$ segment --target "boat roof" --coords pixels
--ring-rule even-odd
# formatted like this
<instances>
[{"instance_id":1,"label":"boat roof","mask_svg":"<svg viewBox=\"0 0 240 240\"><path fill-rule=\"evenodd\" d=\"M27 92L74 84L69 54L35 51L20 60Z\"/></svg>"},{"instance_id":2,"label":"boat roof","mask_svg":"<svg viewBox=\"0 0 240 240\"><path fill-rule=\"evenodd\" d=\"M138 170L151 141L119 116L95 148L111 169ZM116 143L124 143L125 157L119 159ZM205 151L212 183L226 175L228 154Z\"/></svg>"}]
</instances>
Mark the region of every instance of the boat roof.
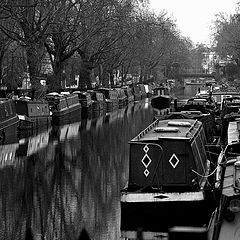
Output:
<instances>
[{"instance_id":1,"label":"boat roof","mask_svg":"<svg viewBox=\"0 0 240 240\"><path fill-rule=\"evenodd\" d=\"M170 119L164 120L158 119L155 121L150 125L134 138L130 142L141 141L157 140L162 139L183 139L188 140L192 139L197 132L197 131L202 124L201 122L194 119Z\"/></svg>"}]
</instances>

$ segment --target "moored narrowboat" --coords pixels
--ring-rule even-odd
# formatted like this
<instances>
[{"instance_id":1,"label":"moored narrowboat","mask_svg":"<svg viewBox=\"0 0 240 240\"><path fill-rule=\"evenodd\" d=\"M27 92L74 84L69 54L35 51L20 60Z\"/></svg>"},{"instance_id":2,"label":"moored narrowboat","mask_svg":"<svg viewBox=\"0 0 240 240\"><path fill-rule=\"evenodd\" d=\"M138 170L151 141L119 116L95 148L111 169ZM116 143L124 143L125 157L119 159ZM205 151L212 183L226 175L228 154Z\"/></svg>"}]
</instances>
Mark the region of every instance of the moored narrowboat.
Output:
<instances>
[{"instance_id":1,"label":"moored narrowboat","mask_svg":"<svg viewBox=\"0 0 240 240\"><path fill-rule=\"evenodd\" d=\"M93 110L93 108L95 112L99 107L99 103L92 100L91 95L89 92L85 91L74 91L73 94L77 94L79 101L81 105L81 113L83 118L90 116L91 116Z\"/></svg>"},{"instance_id":2,"label":"moored narrowboat","mask_svg":"<svg viewBox=\"0 0 240 240\"><path fill-rule=\"evenodd\" d=\"M125 93L124 89L120 88L115 88L116 92L117 91L119 106L119 108L122 108L127 105L127 97Z\"/></svg>"},{"instance_id":3,"label":"moored narrowboat","mask_svg":"<svg viewBox=\"0 0 240 240\"><path fill-rule=\"evenodd\" d=\"M180 107L178 107L178 110L185 111L191 110L194 111L201 111L202 113L206 113L210 111L216 111L216 104L214 100L213 100L210 102L208 97L192 97L194 98L189 98L185 104Z\"/></svg>"},{"instance_id":4,"label":"moored narrowboat","mask_svg":"<svg viewBox=\"0 0 240 240\"><path fill-rule=\"evenodd\" d=\"M181 225L201 226L207 223L212 212L212 196L209 190L209 183L206 177L210 172L210 162L207 158L205 147L205 139L203 127L201 122L193 119L172 119L168 120L156 120L138 135L130 141L129 180L126 188L122 190L121 201L121 208L122 214L121 229L127 229L129 224L134 227L133 223L137 226L146 229L157 227L163 228L166 232L170 226ZM157 223L150 219L158 219Z\"/></svg>"},{"instance_id":5,"label":"moored narrowboat","mask_svg":"<svg viewBox=\"0 0 240 240\"><path fill-rule=\"evenodd\" d=\"M212 224L212 234L209 239L212 240L239 240L240 218L240 186L239 182L240 176L240 158L236 157L235 159L228 160L223 174L222 182L221 186L222 190L220 199L219 206L215 211L214 220Z\"/></svg>"},{"instance_id":6,"label":"moored narrowboat","mask_svg":"<svg viewBox=\"0 0 240 240\"><path fill-rule=\"evenodd\" d=\"M123 87L126 97L127 95L127 100L128 104L134 102L134 96L132 90L132 88L127 86L125 86Z\"/></svg>"},{"instance_id":7,"label":"moored narrowboat","mask_svg":"<svg viewBox=\"0 0 240 240\"><path fill-rule=\"evenodd\" d=\"M145 99L147 96L147 94L144 84L138 84L138 85L140 89L141 95L141 99Z\"/></svg>"},{"instance_id":8,"label":"moored narrowboat","mask_svg":"<svg viewBox=\"0 0 240 240\"><path fill-rule=\"evenodd\" d=\"M161 86L153 89L153 97L151 99L151 104L153 108L159 109L170 108L171 103L173 99L173 98L170 94L169 88L165 86Z\"/></svg>"},{"instance_id":9,"label":"moored narrowboat","mask_svg":"<svg viewBox=\"0 0 240 240\"><path fill-rule=\"evenodd\" d=\"M103 93L92 90L88 90L88 91L91 95L91 98L95 103L97 107L96 107L96 111L100 111L98 112L102 113L106 111L106 99L104 94ZM95 107L93 107L93 112L95 108ZM93 104L94 106L94 103Z\"/></svg>"},{"instance_id":10,"label":"moored narrowboat","mask_svg":"<svg viewBox=\"0 0 240 240\"><path fill-rule=\"evenodd\" d=\"M141 89L139 85L134 84L132 87L132 89L134 97L134 101L140 101L141 99Z\"/></svg>"},{"instance_id":11,"label":"moored narrowboat","mask_svg":"<svg viewBox=\"0 0 240 240\"><path fill-rule=\"evenodd\" d=\"M63 95L58 93L50 93L46 95L46 100L48 101L50 110L52 115L52 123L55 124L68 123L65 121L72 121L72 117L76 117L78 120L81 115L81 105L78 98L78 95L76 94Z\"/></svg>"},{"instance_id":12,"label":"moored narrowboat","mask_svg":"<svg viewBox=\"0 0 240 240\"><path fill-rule=\"evenodd\" d=\"M51 125L51 118L49 106L47 101L41 100L43 101L40 101L23 98L24 99L20 99L16 100L15 99L16 111L20 120L19 129L22 130L30 130L39 129L43 127L47 127L47 126Z\"/></svg>"},{"instance_id":13,"label":"moored narrowboat","mask_svg":"<svg viewBox=\"0 0 240 240\"><path fill-rule=\"evenodd\" d=\"M100 92L104 94L106 99L106 112L110 112L115 110L119 108L119 104L118 95L116 90L111 88L100 88L95 90L98 92Z\"/></svg>"},{"instance_id":14,"label":"moored narrowboat","mask_svg":"<svg viewBox=\"0 0 240 240\"><path fill-rule=\"evenodd\" d=\"M6 141L10 136L15 135L15 134L17 131L18 126L19 122L19 119L16 112L16 108L13 100L12 99L0 98L0 142Z\"/></svg>"}]
</instances>

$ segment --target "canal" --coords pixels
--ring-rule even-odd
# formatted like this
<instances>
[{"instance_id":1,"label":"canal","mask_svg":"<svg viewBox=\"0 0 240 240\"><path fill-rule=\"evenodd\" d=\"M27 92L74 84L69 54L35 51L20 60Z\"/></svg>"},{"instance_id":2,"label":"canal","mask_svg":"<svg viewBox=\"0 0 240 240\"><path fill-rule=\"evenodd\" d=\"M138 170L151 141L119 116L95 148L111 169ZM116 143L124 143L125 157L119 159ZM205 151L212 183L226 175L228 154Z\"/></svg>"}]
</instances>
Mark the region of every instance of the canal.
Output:
<instances>
[{"instance_id":1,"label":"canal","mask_svg":"<svg viewBox=\"0 0 240 240\"><path fill-rule=\"evenodd\" d=\"M25 235L33 235L35 240L62 239L77 240L82 230L86 229L92 240L114 240L121 239L120 224L121 215L120 206L120 191L128 181L128 141L153 121L153 110L148 99L111 113L105 116L101 116L95 119L87 119L60 126L55 126L28 137L16 138L17 140L0 146L1 173L0 190L0 209L1 213L0 234L0 239L25 239Z\"/></svg>"}]
</instances>

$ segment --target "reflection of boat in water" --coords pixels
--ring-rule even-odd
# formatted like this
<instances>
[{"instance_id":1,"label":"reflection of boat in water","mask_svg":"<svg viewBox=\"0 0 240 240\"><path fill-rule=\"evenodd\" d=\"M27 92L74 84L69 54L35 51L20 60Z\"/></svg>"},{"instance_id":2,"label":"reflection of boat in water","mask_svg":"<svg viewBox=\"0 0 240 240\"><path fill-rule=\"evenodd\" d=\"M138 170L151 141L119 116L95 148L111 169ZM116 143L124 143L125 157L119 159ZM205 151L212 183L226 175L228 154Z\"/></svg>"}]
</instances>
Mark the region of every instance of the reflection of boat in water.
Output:
<instances>
[{"instance_id":1,"label":"reflection of boat in water","mask_svg":"<svg viewBox=\"0 0 240 240\"><path fill-rule=\"evenodd\" d=\"M73 138L77 136L78 136L79 132L79 127L80 129L81 122L75 122L77 123L68 124L61 127L60 128L59 135L59 139L60 141L64 141L64 140Z\"/></svg>"},{"instance_id":2,"label":"reflection of boat in water","mask_svg":"<svg viewBox=\"0 0 240 240\"><path fill-rule=\"evenodd\" d=\"M212 211L212 202L207 200L212 200L212 195L209 189L210 185L205 176L209 174L210 168L210 164L205 149L205 140L203 127L201 122L191 119L172 119L170 120L156 120L133 139L130 142L129 177L129 181L126 188L122 190L121 203L121 211L122 215L121 222L121 229L129 230L137 226L141 227L145 230L153 230L157 227L165 231L170 227L176 225L182 225L201 226L207 223ZM151 219L158 219L157 224L155 220L151 221Z\"/></svg>"},{"instance_id":3,"label":"reflection of boat in water","mask_svg":"<svg viewBox=\"0 0 240 240\"><path fill-rule=\"evenodd\" d=\"M11 143L13 144L1 145L0 146L0 168L6 167L7 166L14 165L15 163L16 152L19 146L19 143Z\"/></svg>"},{"instance_id":4,"label":"reflection of boat in water","mask_svg":"<svg viewBox=\"0 0 240 240\"><path fill-rule=\"evenodd\" d=\"M36 153L47 146L49 143L49 138L51 130L51 128L49 128L49 129L34 136L28 138L24 138L19 140L19 152L21 155L22 156L30 156ZM23 150L25 151L20 151Z\"/></svg>"}]
</instances>

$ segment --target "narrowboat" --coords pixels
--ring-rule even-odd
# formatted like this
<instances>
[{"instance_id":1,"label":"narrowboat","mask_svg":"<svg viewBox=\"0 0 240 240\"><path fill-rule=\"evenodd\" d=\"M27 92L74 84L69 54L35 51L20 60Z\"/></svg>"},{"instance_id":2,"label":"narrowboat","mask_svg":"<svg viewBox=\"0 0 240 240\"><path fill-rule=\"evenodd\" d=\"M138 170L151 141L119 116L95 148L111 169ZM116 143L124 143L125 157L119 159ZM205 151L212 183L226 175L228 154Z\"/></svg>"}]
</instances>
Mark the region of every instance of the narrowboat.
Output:
<instances>
[{"instance_id":1,"label":"narrowboat","mask_svg":"<svg viewBox=\"0 0 240 240\"><path fill-rule=\"evenodd\" d=\"M141 96L141 87L140 89L139 85L134 84L132 87L132 89L134 97L134 101L140 101L142 97Z\"/></svg>"},{"instance_id":2,"label":"narrowboat","mask_svg":"<svg viewBox=\"0 0 240 240\"><path fill-rule=\"evenodd\" d=\"M153 92L153 90L152 85L148 84L144 84L145 89L146 93L146 97L149 98L152 96Z\"/></svg>"},{"instance_id":3,"label":"narrowboat","mask_svg":"<svg viewBox=\"0 0 240 240\"><path fill-rule=\"evenodd\" d=\"M171 103L173 99L174 98L170 95L169 88L165 86L160 86L153 89L153 97L151 99L151 104L153 108L159 109L170 108Z\"/></svg>"},{"instance_id":4,"label":"narrowboat","mask_svg":"<svg viewBox=\"0 0 240 240\"><path fill-rule=\"evenodd\" d=\"M16 134L19 122L19 120L18 116L16 112L16 108L13 100L12 99L0 98L0 143L4 142L13 135Z\"/></svg>"},{"instance_id":5,"label":"narrowboat","mask_svg":"<svg viewBox=\"0 0 240 240\"><path fill-rule=\"evenodd\" d=\"M119 103L117 91L115 89L107 88L98 88L100 89L96 89L95 91L100 92L104 94L106 99L106 112L110 112L115 110L118 109Z\"/></svg>"},{"instance_id":6,"label":"narrowboat","mask_svg":"<svg viewBox=\"0 0 240 240\"><path fill-rule=\"evenodd\" d=\"M51 125L51 118L49 106L47 101L41 100L42 101L33 100L29 99L25 97L25 98L15 100L16 111L20 120L19 127L20 130L30 130L39 129Z\"/></svg>"},{"instance_id":7,"label":"narrowboat","mask_svg":"<svg viewBox=\"0 0 240 240\"><path fill-rule=\"evenodd\" d=\"M122 191L121 200L121 229L130 230L129 227L135 228L136 226L141 227L145 230L153 230L157 227L163 231L167 231L169 227L178 225L185 226L202 226L208 222L211 215L214 203L211 190L212 186L206 177L210 174L210 162L207 158L205 147L206 140L204 134L203 124L200 121L192 119L179 119L161 120L157 119L139 134L129 142L130 146L129 163L129 177L127 185Z\"/></svg>"},{"instance_id":8,"label":"narrowboat","mask_svg":"<svg viewBox=\"0 0 240 240\"><path fill-rule=\"evenodd\" d=\"M119 108L122 108L127 105L127 97L125 93L124 89L120 88L115 88L116 92L117 91L119 106Z\"/></svg>"},{"instance_id":9,"label":"narrowboat","mask_svg":"<svg viewBox=\"0 0 240 240\"><path fill-rule=\"evenodd\" d=\"M132 88L127 86L125 87L123 87L126 97L127 95L127 100L128 104L131 103L135 102L134 101L134 96L132 90Z\"/></svg>"},{"instance_id":10,"label":"narrowboat","mask_svg":"<svg viewBox=\"0 0 240 240\"><path fill-rule=\"evenodd\" d=\"M240 118L240 96L238 97L230 97L223 99L221 108L220 121L219 120L221 127L221 142L224 146L227 142L227 137L228 127L230 122L235 121L235 119Z\"/></svg>"},{"instance_id":11,"label":"narrowboat","mask_svg":"<svg viewBox=\"0 0 240 240\"><path fill-rule=\"evenodd\" d=\"M99 109L99 103L95 101L92 100L91 95L89 92L85 91L74 91L73 94L77 94L79 101L81 105L81 113L83 118L90 116L91 116L94 107L95 112L98 107Z\"/></svg>"},{"instance_id":12,"label":"narrowboat","mask_svg":"<svg viewBox=\"0 0 240 240\"><path fill-rule=\"evenodd\" d=\"M138 85L140 89L141 95L141 99L145 99L147 96L147 94L144 84L138 84Z\"/></svg>"},{"instance_id":13,"label":"narrowboat","mask_svg":"<svg viewBox=\"0 0 240 240\"><path fill-rule=\"evenodd\" d=\"M213 97L216 103L217 107L220 113L222 111L222 107L224 99L233 97L240 96L239 92L233 91L224 91L216 90L218 91L213 91L212 93L212 97Z\"/></svg>"},{"instance_id":14,"label":"narrowboat","mask_svg":"<svg viewBox=\"0 0 240 240\"><path fill-rule=\"evenodd\" d=\"M221 113L223 117L224 116L227 114L234 113L239 113L240 111L240 95L237 96L224 98L222 102L221 111L222 109Z\"/></svg>"},{"instance_id":15,"label":"narrowboat","mask_svg":"<svg viewBox=\"0 0 240 240\"><path fill-rule=\"evenodd\" d=\"M240 233L240 173L240 156L234 156L236 157L226 160L224 170L222 173L222 177L220 187L222 189L220 197L219 205L214 214L214 220L211 227L212 229L212 234L209 239L214 240L235 240L239 239Z\"/></svg>"},{"instance_id":16,"label":"narrowboat","mask_svg":"<svg viewBox=\"0 0 240 240\"><path fill-rule=\"evenodd\" d=\"M206 113L211 111L214 112L216 111L216 102L215 104L214 100L210 102L208 98L206 97L192 97L187 100L186 104L177 107L178 111L190 111L188 110L197 111L201 111L202 113Z\"/></svg>"},{"instance_id":17,"label":"narrowboat","mask_svg":"<svg viewBox=\"0 0 240 240\"><path fill-rule=\"evenodd\" d=\"M63 123L67 121L72 121L73 116L74 117L79 118L80 115L81 117L81 105L77 94L73 94L65 95L57 93L53 92L55 93L49 93L46 95L46 99L48 102L50 110L50 112L52 115L52 124L59 124Z\"/></svg>"},{"instance_id":18,"label":"narrowboat","mask_svg":"<svg viewBox=\"0 0 240 240\"><path fill-rule=\"evenodd\" d=\"M98 111L102 113L106 111L106 99L104 94L103 93L92 90L88 90L88 91L91 95L91 99L94 101L93 106L93 111ZM95 104L95 108L94 106Z\"/></svg>"},{"instance_id":19,"label":"narrowboat","mask_svg":"<svg viewBox=\"0 0 240 240\"><path fill-rule=\"evenodd\" d=\"M216 177L215 190L218 201L218 205L215 210L213 216L213 220L210 225L209 238L211 240L221 240L225 239L232 240L239 239L240 219L240 163L240 143L239 139L240 135L240 119L233 119L233 121L230 121L227 128L227 143L220 153L218 160L218 164Z\"/></svg>"}]
</instances>

